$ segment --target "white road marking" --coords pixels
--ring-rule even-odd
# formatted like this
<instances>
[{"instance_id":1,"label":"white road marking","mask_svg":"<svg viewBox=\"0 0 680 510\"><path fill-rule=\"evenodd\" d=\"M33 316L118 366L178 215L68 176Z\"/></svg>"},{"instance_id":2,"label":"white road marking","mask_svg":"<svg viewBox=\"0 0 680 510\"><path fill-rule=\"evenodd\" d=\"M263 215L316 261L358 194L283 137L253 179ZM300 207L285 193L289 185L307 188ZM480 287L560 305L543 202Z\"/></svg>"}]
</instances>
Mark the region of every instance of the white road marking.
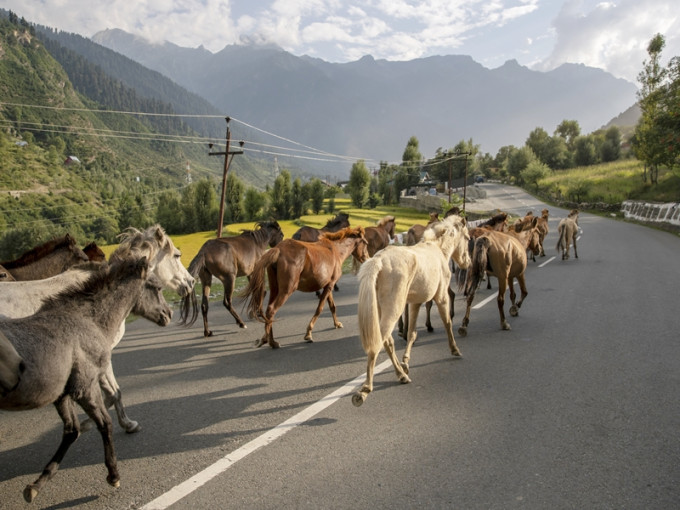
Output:
<instances>
[{"instance_id":1,"label":"white road marking","mask_svg":"<svg viewBox=\"0 0 680 510\"><path fill-rule=\"evenodd\" d=\"M225 456L184 482L176 486L157 498L143 506L140 510L164 510L185 497L231 467L237 462L260 448L269 444L297 426L303 424L314 416L340 399L349 395L364 382L366 376L363 374L321 399L307 408L241 447ZM387 359L375 367L374 373L378 374L392 365L391 360Z\"/></svg>"},{"instance_id":2,"label":"white road marking","mask_svg":"<svg viewBox=\"0 0 680 510\"><path fill-rule=\"evenodd\" d=\"M544 267L546 265L556 259L555 258L554 256L553 256L538 266L540 268Z\"/></svg>"}]
</instances>

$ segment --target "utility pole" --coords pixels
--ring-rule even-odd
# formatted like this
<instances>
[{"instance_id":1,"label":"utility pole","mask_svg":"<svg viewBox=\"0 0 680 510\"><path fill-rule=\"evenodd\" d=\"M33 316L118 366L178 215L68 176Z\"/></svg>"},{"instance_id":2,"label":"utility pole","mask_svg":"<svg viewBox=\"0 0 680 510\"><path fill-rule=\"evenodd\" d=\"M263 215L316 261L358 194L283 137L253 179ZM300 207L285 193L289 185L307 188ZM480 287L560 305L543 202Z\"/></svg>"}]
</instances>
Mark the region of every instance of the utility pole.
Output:
<instances>
[{"instance_id":1,"label":"utility pole","mask_svg":"<svg viewBox=\"0 0 680 510\"><path fill-rule=\"evenodd\" d=\"M239 142L241 149L230 151L231 132L229 127L230 117L226 117L227 128L226 135L226 148L224 152L209 152L209 156L216 156L221 155L225 156L221 193L221 196L219 212L219 221L217 229L217 238L221 237L223 224L226 190L227 173L228 173L230 162L234 155L239 154L243 154L242 148L244 144L244 140ZM209 143L209 149L212 149L213 144Z\"/></svg>"}]
</instances>

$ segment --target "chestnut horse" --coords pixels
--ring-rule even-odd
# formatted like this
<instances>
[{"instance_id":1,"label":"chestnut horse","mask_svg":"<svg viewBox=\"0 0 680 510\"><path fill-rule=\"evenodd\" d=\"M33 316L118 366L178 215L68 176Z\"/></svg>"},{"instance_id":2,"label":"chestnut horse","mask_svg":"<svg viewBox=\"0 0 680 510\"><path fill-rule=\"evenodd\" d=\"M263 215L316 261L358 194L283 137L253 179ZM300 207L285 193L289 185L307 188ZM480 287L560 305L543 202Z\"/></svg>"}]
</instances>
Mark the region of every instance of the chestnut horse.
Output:
<instances>
[{"instance_id":1,"label":"chestnut horse","mask_svg":"<svg viewBox=\"0 0 680 510\"><path fill-rule=\"evenodd\" d=\"M0 263L12 276L16 281L29 280L37 280L47 278L60 273L78 263L88 261L88 257L77 245L76 241L69 233L61 237L55 238L36 247L26 252L16 259L11 261L4 261Z\"/></svg>"},{"instance_id":2,"label":"chestnut horse","mask_svg":"<svg viewBox=\"0 0 680 510\"><path fill-rule=\"evenodd\" d=\"M342 275L342 264L350 254L361 263L368 259L367 244L364 233L364 228L360 226L355 228L348 227L337 232L323 234L317 242L305 242L292 239L286 239L266 252L254 267L248 285L241 295L247 299L247 306L250 317L262 321L265 326L264 336L255 342L255 346L259 347L267 343L273 348L279 348L279 343L274 340L272 325L276 314L294 291L310 292L321 291L317 308L309 324L304 338L308 342L312 342L312 329L324 306L324 302L328 301L335 327L343 327L336 317L336 308L332 294L333 287ZM264 313L262 308L265 295L265 272L268 280L270 292L268 305Z\"/></svg>"},{"instance_id":3,"label":"chestnut horse","mask_svg":"<svg viewBox=\"0 0 680 510\"><path fill-rule=\"evenodd\" d=\"M471 267L467 272L467 277L463 279L463 273L459 274L459 282L465 286L465 293L467 297L466 313L458 332L462 337L467 335L471 306L477 289L485 273L497 277L499 286L497 300L500 318L501 328L506 331L511 329L505 317L504 310L505 292L509 286L511 302L510 315L516 317L523 301L528 294L526 287L524 274L527 266L527 248L522 242L511 234L489 230L481 235L475 240ZM516 295L513 284L515 277L520 285L521 297L516 303Z\"/></svg>"},{"instance_id":4,"label":"chestnut horse","mask_svg":"<svg viewBox=\"0 0 680 510\"><path fill-rule=\"evenodd\" d=\"M241 329L247 327L232 305L232 299L236 278L240 276L250 276L256 263L269 247L274 247L283 240L284 235L277 221L263 221L257 223L255 230L244 230L242 234L231 237L223 237L206 241L189 265L189 273L195 278L200 278L202 285L202 295L201 308L205 337L213 336L213 332L209 329L208 322L209 297L213 276L217 277L223 283L224 289L223 304L236 321ZM195 293L190 293L181 301L180 312L181 322L190 327L197 319L197 302ZM189 319L189 306L191 302L193 316Z\"/></svg>"},{"instance_id":5,"label":"chestnut horse","mask_svg":"<svg viewBox=\"0 0 680 510\"><path fill-rule=\"evenodd\" d=\"M401 383L409 383L409 363L411 349L416 338L415 327L421 304L434 299L447 333L450 351L453 356L461 356L454 338L449 310L449 292L451 276L450 262L452 258L461 268L467 268L470 263L468 248L469 237L464 219L458 216L450 216L425 231L423 241L413 246L392 246L383 250L363 265L359 272L359 291L357 316L362 345L367 355L367 377L360 390L352 396L354 406L360 406L373 388L373 375L376 359L380 351L384 347L392 362ZM400 365L396 356L392 332L397 321L406 306L410 308L411 319L408 329L408 342Z\"/></svg>"},{"instance_id":6,"label":"chestnut horse","mask_svg":"<svg viewBox=\"0 0 680 510\"><path fill-rule=\"evenodd\" d=\"M368 249L369 257L373 257L377 252L390 244L390 240L394 239L395 231L395 217L388 215L377 222L376 226L365 227L365 236L368 243Z\"/></svg>"},{"instance_id":7,"label":"chestnut horse","mask_svg":"<svg viewBox=\"0 0 680 510\"><path fill-rule=\"evenodd\" d=\"M568 217L561 220L558 225L558 233L559 237L556 249L562 253L562 260L569 259L570 244L573 242L575 258L578 258L577 248L578 222L578 215L579 211L574 209L569 213Z\"/></svg>"},{"instance_id":8,"label":"chestnut horse","mask_svg":"<svg viewBox=\"0 0 680 510\"><path fill-rule=\"evenodd\" d=\"M97 262L102 262L106 261L106 256L102 249L94 242L91 242L83 248L83 251L86 255L90 261Z\"/></svg>"}]
</instances>

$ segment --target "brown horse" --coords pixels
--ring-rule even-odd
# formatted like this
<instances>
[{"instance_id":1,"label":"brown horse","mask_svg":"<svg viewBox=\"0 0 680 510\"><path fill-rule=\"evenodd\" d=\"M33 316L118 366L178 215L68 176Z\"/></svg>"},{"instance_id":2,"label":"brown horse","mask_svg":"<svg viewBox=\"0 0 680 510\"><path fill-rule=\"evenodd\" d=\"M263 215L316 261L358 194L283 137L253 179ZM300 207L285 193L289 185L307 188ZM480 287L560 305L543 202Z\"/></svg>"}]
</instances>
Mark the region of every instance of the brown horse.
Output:
<instances>
[{"instance_id":1,"label":"brown horse","mask_svg":"<svg viewBox=\"0 0 680 510\"><path fill-rule=\"evenodd\" d=\"M556 249L562 253L562 260L566 260L570 258L569 252L571 243L573 242L575 258L578 258L577 248L578 222L578 217L579 211L576 209L572 209L568 216L560 221L558 225L558 232L559 238L556 247Z\"/></svg>"},{"instance_id":2,"label":"brown horse","mask_svg":"<svg viewBox=\"0 0 680 510\"><path fill-rule=\"evenodd\" d=\"M78 263L88 261L87 255L78 247L75 238L67 234L35 247L14 260L0 262L16 281L29 280L37 280L47 278L60 273Z\"/></svg>"},{"instance_id":3,"label":"brown horse","mask_svg":"<svg viewBox=\"0 0 680 510\"><path fill-rule=\"evenodd\" d=\"M351 254L361 263L368 259L367 244L363 227L347 228L334 233L326 233L316 242L305 242L287 238L264 254L254 267L248 286L242 294L246 299L250 317L265 323L265 335L255 343L256 347L269 343L272 348L279 348L279 343L274 340L272 327L275 315L295 290L306 292L321 291L317 308L309 324L304 338L308 342L312 342L312 329L324 306L324 302L328 301L335 327L340 329L343 325L338 321L332 291L334 285L342 275L342 263ZM270 293L266 311L262 311L266 285L265 272L268 278Z\"/></svg>"},{"instance_id":4,"label":"brown horse","mask_svg":"<svg viewBox=\"0 0 680 510\"><path fill-rule=\"evenodd\" d=\"M416 224L409 228L406 235L406 239L404 243L407 246L412 246L418 243L422 239L424 232L427 228L429 226L439 221L439 213L434 211L429 213L429 219L426 225Z\"/></svg>"},{"instance_id":5,"label":"brown horse","mask_svg":"<svg viewBox=\"0 0 680 510\"><path fill-rule=\"evenodd\" d=\"M504 310L505 292L509 286L511 302L510 315L516 317L523 301L528 294L526 287L524 274L527 266L527 253L526 246L511 234L489 230L475 240L471 267L467 272L467 278L463 278L462 271L459 275L459 282L464 283L467 299L466 314L458 331L461 336L466 336L471 307L477 289L485 273L497 277L499 286L497 300L502 330L507 330L511 329L505 318ZM513 284L515 277L518 281L521 292L521 299L516 302L516 295Z\"/></svg>"},{"instance_id":6,"label":"brown horse","mask_svg":"<svg viewBox=\"0 0 680 510\"><path fill-rule=\"evenodd\" d=\"M378 221L376 226L365 227L365 236L368 243L368 249L369 257L373 257L375 253L384 248L390 244L390 240L394 239L395 231L395 217L388 215Z\"/></svg>"},{"instance_id":7,"label":"brown horse","mask_svg":"<svg viewBox=\"0 0 680 510\"><path fill-rule=\"evenodd\" d=\"M201 308L205 337L213 336L213 332L209 329L208 322L209 297L213 276L219 278L224 287L223 305L231 314L242 329L247 327L232 305L232 299L236 278L240 276L250 276L256 263L266 251L267 247L274 247L283 240L284 235L277 221L263 221L257 223L255 230L244 230L242 234L232 237L224 237L206 241L189 265L189 273L195 278L200 278L202 285L202 295ZM180 315L182 323L189 326L193 324L197 317L197 304L196 295L192 292L183 299L180 306ZM189 308L191 302L193 316L189 319Z\"/></svg>"},{"instance_id":8,"label":"brown horse","mask_svg":"<svg viewBox=\"0 0 680 510\"><path fill-rule=\"evenodd\" d=\"M91 242L83 248L83 251L86 255L90 261L97 262L102 262L106 261L106 256L102 249L94 242Z\"/></svg>"},{"instance_id":9,"label":"brown horse","mask_svg":"<svg viewBox=\"0 0 680 510\"><path fill-rule=\"evenodd\" d=\"M329 220L325 226L320 229L308 226L304 226L299 229L293 234L292 239L301 241L310 242L318 241L321 234L328 232L336 232L342 229L350 226L349 219L349 214L344 212L340 212L333 218Z\"/></svg>"}]
</instances>

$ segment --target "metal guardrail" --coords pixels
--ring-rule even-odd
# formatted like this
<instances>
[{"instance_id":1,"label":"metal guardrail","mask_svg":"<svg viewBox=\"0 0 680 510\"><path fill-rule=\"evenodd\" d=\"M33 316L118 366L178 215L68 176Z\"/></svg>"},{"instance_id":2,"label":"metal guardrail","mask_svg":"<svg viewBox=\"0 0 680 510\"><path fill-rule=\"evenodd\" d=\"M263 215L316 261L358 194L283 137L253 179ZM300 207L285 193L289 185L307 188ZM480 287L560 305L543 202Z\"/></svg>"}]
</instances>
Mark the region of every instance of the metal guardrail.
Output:
<instances>
[{"instance_id":1,"label":"metal guardrail","mask_svg":"<svg viewBox=\"0 0 680 510\"><path fill-rule=\"evenodd\" d=\"M660 203L655 203L640 201L634 201L628 200L621 203L621 211L626 218L634 219L640 221L669 223L680 227L680 202Z\"/></svg>"}]
</instances>

